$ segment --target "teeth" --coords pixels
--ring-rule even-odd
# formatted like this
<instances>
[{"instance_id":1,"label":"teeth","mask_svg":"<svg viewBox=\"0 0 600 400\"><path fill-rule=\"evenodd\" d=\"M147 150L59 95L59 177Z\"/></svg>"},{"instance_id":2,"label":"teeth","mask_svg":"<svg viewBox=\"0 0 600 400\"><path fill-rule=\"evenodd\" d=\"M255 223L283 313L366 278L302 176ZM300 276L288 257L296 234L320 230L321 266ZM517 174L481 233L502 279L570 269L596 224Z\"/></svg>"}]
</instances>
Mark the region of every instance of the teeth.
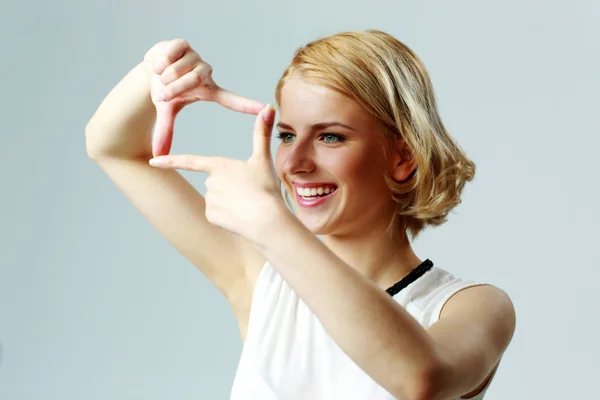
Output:
<instances>
[{"instance_id":1,"label":"teeth","mask_svg":"<svg viewBox=\"0 0 600 400\"><path fill-rule=\"evenodd\" d=\"M297 190L298 194L304 197L313 197L319 195L328 194L334 191L336 187L330 186L321 186L323 187L305 188L297 188Z\"/></svg>"}]
</instances>

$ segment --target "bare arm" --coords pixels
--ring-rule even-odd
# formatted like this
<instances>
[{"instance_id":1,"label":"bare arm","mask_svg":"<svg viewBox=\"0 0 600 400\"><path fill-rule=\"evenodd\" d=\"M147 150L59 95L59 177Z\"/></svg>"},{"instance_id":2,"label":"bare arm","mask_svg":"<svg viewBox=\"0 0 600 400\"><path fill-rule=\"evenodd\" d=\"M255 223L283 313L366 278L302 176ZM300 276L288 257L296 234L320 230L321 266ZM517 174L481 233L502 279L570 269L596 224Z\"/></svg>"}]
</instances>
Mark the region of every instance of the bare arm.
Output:
<instances>
[{"instance_id":1,"label":"bare arm","mask_svg":"<svg viewBox=\"0 0 600 400\"><path fill-rule=\"evenodd\" d=\"M111 91L102 102L88 123L86 129L86 146L88 155L95 160L100 160L104 158L141 159L152 157L151 139L153 126L156 119L156 111L150 97L150 72L147 66L142 62L132 69Z\"/></svg>"},{"instance_id":2,"label":"bare arm","mask_svg":"<svg viewBox=\"0 0 600 400\"><path fill-rule=\"evenodd\" d=\"M193 51L186 42L178 41L169 45L162 42L160 58L164 60L171 58L170 63L158 68L164 85L158 88L152 86L153 66L145 61L131 70L107 96L86 126L86 147L89 157L95 161L132 203L165 238L185 257L195 266L229 299L240 285L246 285L246 274L248 268L262 264L265 260L246 240L209 223L205 216L205 204L203 196L177 172L172 170L160 170L150 166L147 161L153 156L152 145L152 127L156 120L156 102L151 95L155 95L161 90L174 99L173 103L161 103L162 107L174 107L173 117L186 104L203 99L193 95L194 88L203 85L199 76L206 76L206 72L201 72L211 67L201 61L195 52L190 56L183 56ZM243 111L261 110L260 103L247 100L219 88L212 83L209 89L222 91L215 97L244 106ZM185 93L185 103L177 102L178 97L182 98ZM198 75L189 77L190 71ZM203 95L208 90L203 86Z\"/></svg>"},{"instance_id":3,"label":"bare arm","mask_svg":"<svg viewBox=\"0 0 600 400\"><path fill-rule=\"evenodd\" d=\"M426 330L401 306L364 276L344 262L332 252L288 211L281 207L281 212L265 223L261 230L257 244L263 253L297 294L311 309L340 348L377 382L391 393L402 399L453 399L478 387L498 363L512 336L514 329L514 310L508 297L500 289L490 286L465 289L448 303L444 314L438 322Z\"/></svg>"}]
</instances>

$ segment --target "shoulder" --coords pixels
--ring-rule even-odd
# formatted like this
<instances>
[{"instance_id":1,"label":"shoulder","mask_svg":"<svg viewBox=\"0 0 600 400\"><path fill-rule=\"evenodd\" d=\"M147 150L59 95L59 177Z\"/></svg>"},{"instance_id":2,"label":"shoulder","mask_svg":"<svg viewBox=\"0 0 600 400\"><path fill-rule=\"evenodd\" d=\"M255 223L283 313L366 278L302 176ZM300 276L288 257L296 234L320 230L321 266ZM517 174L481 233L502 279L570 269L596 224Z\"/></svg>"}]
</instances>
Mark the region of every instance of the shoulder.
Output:
<instances>
[{"instance_id":1,"label":"shoulder","mask_svg":"<svg viewBox=\"0 0 600 400\"><path fill-rule=\"evenodd\" d=\"M434 267L424 276L419 285L412 290L410 301L416 304L423 310L428 310L432 313L431 318L432 323L446 316L460 312L468 313L481 312L493 308L495 312L501 313L509 319L515 316L515 309L509 295L502 289L489 283L481 281L463 280L446 270L439 267Z\"/></svg>"},{"instance_id":2,"label":"shoulder","mask_svg":"<svg viewBox=\"0 0 600 400\"><path fill-rule=\"evenodd\" d=\"M512 301L506 292L495 286L488 284L473 285L456 292L444 305L438 321L427 330L434 341L439 344L439 355L448 377L448 381L463 385L461 391L470 392L460 398L470 398L481 392L488 386L503 355L512 339L515 328L515 311Z\"/></svg>"},{"instance_id":3,"label":"shoulder","mask_svg":"<svg viewBox=\"0 0 600 400\"><path fill-rule=\"evenodd\" d=\"M475 312L492 311L496 314L500 314L508 319L515 317L516 312L510 296L502 289L493 285L484 283L467 287L455 293L447 300L442 309L440 314L440 318L446 317L453 314L468 311Z\"/></svg>"},{"instance_id":4,"label":"shoulder","mask_svg":"<svg viewBox=\"0 0 600 400\"><path fill-rule=\"evenodd\" d=\"M484 332L490 348L502 353L511 341L516 327L516 313L514 305L508 294L503 290L493 285L487 284L468 287L454 294L444 305L441 312L439 321L444 324L462 326L462 331L467 335L469 330L475 335Z\"/></svg>"}]
</instances>

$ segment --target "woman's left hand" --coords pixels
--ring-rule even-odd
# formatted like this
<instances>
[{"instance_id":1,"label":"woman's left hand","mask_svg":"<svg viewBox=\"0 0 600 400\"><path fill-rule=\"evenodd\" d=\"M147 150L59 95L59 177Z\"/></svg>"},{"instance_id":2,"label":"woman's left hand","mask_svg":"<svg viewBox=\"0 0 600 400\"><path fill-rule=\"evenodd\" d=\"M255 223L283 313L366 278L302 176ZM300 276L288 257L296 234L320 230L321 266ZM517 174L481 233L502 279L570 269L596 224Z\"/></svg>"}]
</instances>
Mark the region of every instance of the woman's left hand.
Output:
<instances>
[{"instance_id":1,"label":"woman's left hand","mask_svg":"<svg viewBox=\"0 0 600 400\"><path fill-rule=\"evenodd\" d=\"M161 168L205 172L210 174L206 181L206 216L209 222L248 239L256 243L264 229L267 229L273 219L279 217L282 210L287 210L280 191L280 182L274 170L270 148L271 136L276 112L274 106L268 106L258 114L255 122L253 152L251 157L246 161L217 157L209 157L193 155L169 155L156 157L150 160L150 165Z\"/></svg>"}]
</instances>

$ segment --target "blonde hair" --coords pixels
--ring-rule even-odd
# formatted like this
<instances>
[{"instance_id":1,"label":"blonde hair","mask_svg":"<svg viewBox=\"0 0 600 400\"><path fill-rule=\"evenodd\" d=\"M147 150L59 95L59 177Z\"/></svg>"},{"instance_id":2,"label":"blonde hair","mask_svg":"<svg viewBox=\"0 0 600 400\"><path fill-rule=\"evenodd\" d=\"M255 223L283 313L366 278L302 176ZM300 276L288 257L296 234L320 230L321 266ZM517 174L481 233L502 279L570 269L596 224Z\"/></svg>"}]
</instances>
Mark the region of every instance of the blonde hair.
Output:
<instances>
[{"instance_id":1,"label":"blonde hair","mask_svg":"<svg viewBox=\"0 0 600 400\"><path fill-rule=\"evenodd\" d=\"M290 65L285 71L276 88L276 102L280 104L282 88L292 76L297 76L307 81L325 86L340 93L357 102L381 124L385 133L384 154L388 157L395 148L397 139L403 139L405 149L415 160L416 168L408 179L399 183L386 174L385 178L396 206L394 215L387 229L391 237L397 233L409 234L414 240L426 226L437 226L446 222L448 213L461 202L461 193L465 183L474 179L475 165L467 156L446 130L440 118L431 81L423 64L410 48L387 33L376 30L367 31L343 32L311 42L297 50Z\"/></svg>"}]
</instances>

